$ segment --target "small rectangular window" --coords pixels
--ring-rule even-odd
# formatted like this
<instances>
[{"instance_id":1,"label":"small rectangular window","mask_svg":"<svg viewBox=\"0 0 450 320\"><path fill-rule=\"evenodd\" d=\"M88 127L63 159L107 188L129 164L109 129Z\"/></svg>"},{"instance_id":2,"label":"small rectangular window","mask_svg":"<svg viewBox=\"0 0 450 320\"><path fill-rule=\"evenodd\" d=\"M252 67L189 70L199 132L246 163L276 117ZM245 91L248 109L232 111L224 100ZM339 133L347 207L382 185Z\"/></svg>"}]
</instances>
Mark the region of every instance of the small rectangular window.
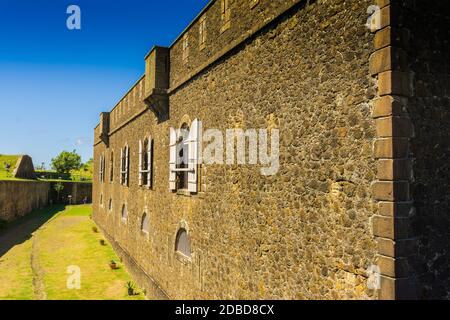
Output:
<instances>
[{"instance_id":1,"label":"small rectangular window","mask_svg":"<svg viewBox=\"0 0 450 320\"><path fill-rule=\"evenodd\" d=\"M183 37L183 53L182 57L183 59L183 63L187 63L189 56L189 38L187 32Z\"/></svg>"},{"instance_id":2,"label":"small rectangular window","mask_svg":"<svg viewBox=\"0 0 450 320\"><path fill-rule=\"evenodd\" d=\"M221 32L223 32L230 28L231 24L231 9L229 4L229 0L221 0L221 11L222 23Z\"/></svg>"},{"instance_id":3,"label":"small rectangular window","mask_svg":"<svg viewBox=\"0 0 450 320\"><path fill-rule=\"evenodd\" d=\"M200 18L199 33L199 49L201 50L205 48L206 44L206 37L207 33L206 24L206 15L205 15Z\"/></svg>"}]
</instances>

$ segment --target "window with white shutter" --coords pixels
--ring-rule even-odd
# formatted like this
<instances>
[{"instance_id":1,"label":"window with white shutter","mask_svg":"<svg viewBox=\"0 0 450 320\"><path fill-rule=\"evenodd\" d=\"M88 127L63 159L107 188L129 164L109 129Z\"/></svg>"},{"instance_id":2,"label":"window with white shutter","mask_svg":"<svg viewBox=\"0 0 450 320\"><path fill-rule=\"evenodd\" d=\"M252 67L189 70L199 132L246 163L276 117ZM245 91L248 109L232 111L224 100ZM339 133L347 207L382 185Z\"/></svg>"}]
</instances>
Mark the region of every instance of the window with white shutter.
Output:
<instances>
[{"instance_id":1,"label":"window with white shutter","mask_svg":"<svg viewBox=\"0 0 450 320\"><path fill-rule=\"evenodd\" d=\"M120 153L121 156L120 161L120 184L123 184L124 182L124 148L121 148Z\"/></svg>"},{"instance_id":2,"label":"window with white shutter","mask_svg":"<svg viewBox=\"0 0 450 320\"><path fill-rule=\"evenodd\" d=\"M129 146L125 146L121 151L121 184L127 186L128 186L129 178L129 160L130 150Z\"/></svg>"},{"instance_id":3,"label":"window with white shutter","mask_svg":"<svg viewBox=\"0 0 450 320\"><path fill-rule=\"evenodd\" d=\"M169 189L173 191L177 190L176 189L176 173L177 151L177 132L174 128L170 128L169 154Z\"/></svg>"},{"instance_id":4,"label":"window with white shutter","mask_svg":"<svg viewBox=\"0 0 450 320\"><path fill-rule=\"evenodd\" d=\"M145 186L151 189L152 183L151 185L152 179L152 161L153 143L151 137L144 139L144 141L139 141L139 186Z\"/></svg>"},{"instance_id":5,"label":"window with white shutter","mask_svg":"<svg viewBox=\"0 0 450 320\"><path fill-rule=\"evenodd\" d=\"M169 186L170 190L185 190L191 193L198 193L198 169L200 161L200 148L201 122L197 119L195 119L190 129L185 122L179 130L171 128L170 133L170 152L169 167L170 171L169 182Z\"/></svg>"},{"instance_id":6,"label":"window with white shutter","mask_svg":"<svg viewBox=\"0 0 450 320\"><path fill-rule=\"evenodd\" d=\"M188 169L189 167L188 176L188 188L189 192L194 193L198 193L198 175L199 153L199 148L200 122L198 119L194 119L191 129L189 133L188 146Z\"/></svg>"},{"instance_id":7,"label":"window with white shutter","mask_svg":"<svg viewBox=\"0 0 450 320\"><path fill-rule=\"evenodd\" d=\"M104 155L101 155L100 158L99 169L100 167L99 174L99 178L100 182L104 182L105 166L105 159Z\"/></svg>"}]
</instances>

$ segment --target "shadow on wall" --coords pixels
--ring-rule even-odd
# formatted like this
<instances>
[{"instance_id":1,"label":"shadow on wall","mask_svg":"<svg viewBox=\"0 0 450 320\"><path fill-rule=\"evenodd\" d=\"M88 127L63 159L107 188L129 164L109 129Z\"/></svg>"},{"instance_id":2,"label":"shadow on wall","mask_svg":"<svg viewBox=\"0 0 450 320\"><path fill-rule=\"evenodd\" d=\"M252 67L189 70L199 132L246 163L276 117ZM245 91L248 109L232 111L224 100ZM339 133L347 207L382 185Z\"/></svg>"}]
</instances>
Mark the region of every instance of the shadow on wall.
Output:
<instances>
[{"instance_id":1,"label":"shadow on wall","mask_svg":"<svg viewBox=\"0 0 450 320\"><path fill-rule=\"evenodd\" d=\"M33 233L54 216L65 209L65 205L58 205L36 211L33 213L17 220L5 226L5 229L0 229L0 258L12 248L30 239Z\"/></svg>"},{"instance_id":2,"label":"shadow on wall","mask_svg":"<svg viewBox=\"0 0 450 320\"><path fill-rule=\"evenodd\" d=\"M414 179L411 188L416 210L413 226L414 235L418 235L418 260L415 264L415 271L419 284L418 299L450 299L450 154L450 64L448 58L450 54L448 25L450 21L450 5L448 0L439 0L430 5L429 3L417 1L416 6L406 21L407 27L411 32L410 46L408 54L410 63L410 67L414 74L414 97L408 100L408 111L414 127L415 135L411 140L410 149L414 161L413 165Z\"/></svg>"}]
</instances>

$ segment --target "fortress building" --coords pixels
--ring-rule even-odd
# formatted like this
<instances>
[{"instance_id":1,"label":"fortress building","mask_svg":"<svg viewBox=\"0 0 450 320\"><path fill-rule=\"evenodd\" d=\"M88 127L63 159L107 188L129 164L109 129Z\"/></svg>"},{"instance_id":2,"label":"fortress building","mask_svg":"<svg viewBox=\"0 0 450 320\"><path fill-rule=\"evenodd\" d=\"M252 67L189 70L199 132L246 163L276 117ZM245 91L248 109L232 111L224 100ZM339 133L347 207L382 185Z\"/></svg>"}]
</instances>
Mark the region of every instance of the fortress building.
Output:
<instances>
[{"instance_id":1,"label":"fortress building","mask_svg":"<svg viewBox=\"0 0 450 320\"><path fill-rule=\"evenodd\" d=\"M212 0L168 48L155 46L145 58L145 73L110 112L102 113L95 134L94 218L137 281L151 297L175 299L365 299L450 298L449 136L450 88L449 1L327 0Z\"/></svg>"}]
</instances>

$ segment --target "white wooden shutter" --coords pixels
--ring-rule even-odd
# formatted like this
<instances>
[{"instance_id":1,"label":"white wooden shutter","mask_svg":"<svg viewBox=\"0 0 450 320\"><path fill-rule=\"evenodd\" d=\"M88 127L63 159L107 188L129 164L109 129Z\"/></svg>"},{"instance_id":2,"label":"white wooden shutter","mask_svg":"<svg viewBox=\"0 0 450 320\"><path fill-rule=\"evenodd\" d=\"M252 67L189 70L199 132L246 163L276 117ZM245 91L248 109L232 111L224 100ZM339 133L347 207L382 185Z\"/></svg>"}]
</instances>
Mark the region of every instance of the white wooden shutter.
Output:
<instances>
[{"instance_id":1,"label":"white wooden shutter","mask_svg":"<svg viewBox=\"0 0 450 320\"><path fill-rule=\"evenodd\" d=\"M99 168L99 181L102 182L102 155L100 155Z\"/></svg>"},{"instance_id":2,"label":"white wooden shutter","mask_svg":"<svg viewBox=\"0 0 450 320\"><path fill-rule=\"evenodd\" d=\"M169 154L169 189L173 191L176 190L176 174L175 170L176 170L177 148L177 134L175 129L174 128L170 128L170 133Z\"/></svg>"},{"instance_id":3,"label":"white wooden shutter","mask_svg":"<svg viewBox=\"0 0 450 320\"><path fill-rule=\"evenodd\" d=\"M146 170L147 170L147 186L150 188L152 184L151 182L152 174L152 162L153 164L152 153L153 141L151 136L150 135L148 142L148 149L147 151L148 155L147 160L148 158L148 162Z\"/></svg>"},{"instance_id":4,"label":"white wooden shutter","mask_svg":"<svg viewBox=\"0 0 450 320\"><path fill-rule=\"evenodd\" d=\"M128 145L126 148L126 170L125 181L125 185L129 186L129 167L130 149Z\"/></svg>"},{"instance_id":5,"label":"white wooden shutter","mask_svg":"<svg viewBox=\"0 0 450 320\"><path fill-rule=\"evenodd\" d=\"M139 143L139 174L138 172L139 180L139 186L142 186L143 178L143 172L142 174L143 167L142 169L143 161L143 147L142 140L140 140Z\"/></svg>"},{"instance_id":6,"label":"white wooden shutter","mask_svg":"<svg viewBox=\"0 0 450 320\"><path fill-rule=\"evenodd\" d=\"M122 178L124 178L123 174L124 168L124 150L122 147L120 151L121 156L120 163L120 184L123 184L124 183L124 179Z\"/></svg>"},{"instance_id":7,"label":"white wooden shutter","mask_svg":"<svg viewBox=\"0 0 450 320\"><path fill-rule=\"evenodd\" d=\"M188 146L188 166L189 170L188 177L188 188L189 192L193 192L194 193L198 192L198 174L199 152L199 144L200 126L200 122L198 119L194 119L191 129L189 133Z\"/></svg>"}]
</instances>

